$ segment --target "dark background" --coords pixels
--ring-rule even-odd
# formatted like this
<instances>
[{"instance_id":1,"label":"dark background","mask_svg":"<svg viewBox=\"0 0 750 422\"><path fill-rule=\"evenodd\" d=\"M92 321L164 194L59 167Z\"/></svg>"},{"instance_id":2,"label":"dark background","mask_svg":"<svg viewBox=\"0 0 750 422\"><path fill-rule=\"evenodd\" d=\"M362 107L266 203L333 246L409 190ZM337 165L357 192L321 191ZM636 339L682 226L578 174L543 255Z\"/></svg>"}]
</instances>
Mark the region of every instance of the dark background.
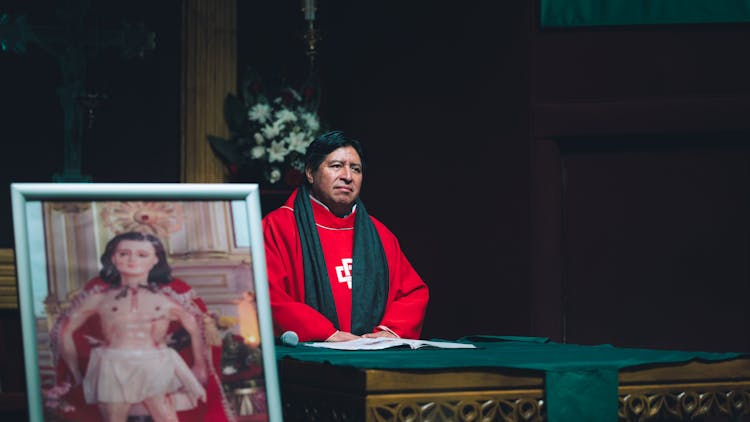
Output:
<instances>
[{"instance_id":1,"label":"dark background","mask_svg":"<svg viewBox=\"0 0 750 422\"><path fill-rule=\"evenodd\" d=\"M372 2L320 0L317 24L322 33L316 65L323 95L320 112L325 123L363 141L368 168L362 195L370 211L396 233L407 256L432 290L422 337L455 338L471 334L534 335L573 343L718 351L750 351L748 299L748 217L750 59L747 51L750 29L746 24L645 26L610 28L539 29L535 1L476 2L388 1ZM139 18L157 32L157 48L141 60L122 62L115 52L101 52L90 68L91 87L109 93L84 144L84 172L100 182L179 182L180 2L130 2L95 12L105 22ZM48 181L61 167L62 117L54 90L60 80L54 59L33 48L23 56L0 52L0 118L4 150L0 159L1 181ZM301 83L309 73L301 36L304 26L298 2L239 1L238 67L254 66L266 77ZM50 19L49 2L5 2L0 11L27 11L29 21ZM3 198L0 247L12 247L9 198ZM18 312L5 311L5 331L14 332ZM284 198L267 195L264 209ZM5 392L10 377L0 374Z\"/></svg>"}]
</instances>

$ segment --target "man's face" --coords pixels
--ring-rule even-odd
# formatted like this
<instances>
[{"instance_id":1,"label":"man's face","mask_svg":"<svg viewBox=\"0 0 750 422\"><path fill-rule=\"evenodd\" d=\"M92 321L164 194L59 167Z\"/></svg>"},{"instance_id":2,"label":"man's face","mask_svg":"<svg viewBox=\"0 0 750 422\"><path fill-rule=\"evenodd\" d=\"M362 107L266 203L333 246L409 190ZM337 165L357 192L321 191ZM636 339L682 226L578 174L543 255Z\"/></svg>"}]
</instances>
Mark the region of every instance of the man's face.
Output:
<instances>
[{"instance_id":1,"label":"man's face","mask_svg":"<svg viewBox=\"0 0 750 422\"><path fill-rule=\"evenodd\" d=\"M311 184L312 194L329 208L335 215L343 216L351 212L351 208L359 195L363 178L362 165L360 157L356 150L350 146L344 146L333 151L327 155L317 170L306 169L306 178Z\"/></svg>"},{"instance_id":2,"label":"man's face","mask_svg":"<svg viewBox=\"0 0 750 422\"><path fill-rule=\"evenodd\" d=\"M120 241L111 257L112 262L122 276L147 276L151 269L159 262L154 247L149 241L127 240Z\"/></svg>"}]
</instances>

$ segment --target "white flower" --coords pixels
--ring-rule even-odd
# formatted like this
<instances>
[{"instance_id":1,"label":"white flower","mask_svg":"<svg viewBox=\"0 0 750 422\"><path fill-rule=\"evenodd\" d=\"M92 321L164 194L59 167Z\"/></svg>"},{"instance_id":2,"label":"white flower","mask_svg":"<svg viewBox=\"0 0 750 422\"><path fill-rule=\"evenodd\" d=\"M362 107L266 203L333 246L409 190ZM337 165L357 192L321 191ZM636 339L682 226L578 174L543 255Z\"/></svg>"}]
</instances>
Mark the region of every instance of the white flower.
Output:
<instances>
[{"instance_id":1,"label":"white flower","mask_svg":"<svg viewBox=\"0 0 750 422\"><path fill-rule=\"evenodd\" d=\"M284 125L277 121L272 125L265 125L262 129L263 135L265 138L270 140L274 138L279 135Z\"/></svg>"},{"instance_id":2,"label":"white flower","mask_svg":"<svg viewBox=\"0 0 750 422\"><path fill-rule=\"evenodd\" d=\"M296 169L300 172L304 172L304 161L300 157L304 155L316 135L320 131L321 123L318 114L301 106L302 97L294 90L287 88L283 95L263 103L248 104L247 113L249 131L242 135L244 146L243 155L254 161L251 165L264 167L265 179L272 183L282 182L284 172L290 169ZM284 100L291 100L293 104L288 104Z\"/></svg>"},{"instance_id":3,"label":"white flower","mask_svg":"<svg viewBox=\"0 0 750 422\"><path fill-rule=\"evenodd\" d=\"M271 108L268 104L258 103L251 108L248 112L248 118L252 121L257 121L263 123L270 119L271 115Z\"/></svg>"},{"instance_id":4,"label":"white flower","mask_svg":"<svg viewBox=\"0 0 750 422\"><path fill-rule=\"evenodd\" d=\"M317 115L314 113L305 112L300 115L307 126L310 132L316 132L319 128L319 121Z\"/></svg>"},{"instance_id":5,"label":"white flower","mask_svg":"<svg viewBox=\"0 0 750 422\"><path fill-rule=\"evenodd\" d=\"M277 123L281 123L297 121L297 117L294 112L291 111L285 108L283 108L275 113L274 116L277 120L276 121Z\"/></svg>"},{"instance_id":6,"label":"white flower","mask_svg":"<svg viewBox=\"0 0 750 422\"><path fill-rule=\"evenodd\" d=\"M266 153L266 147L262 145L257 145L251 149L251 157L254 159L258 159L263 157Z\"/></svg>"},{"instance_id":7,"label":"white flower","mask_svg":"<svg viewBox=\"0 0 750 422\"><path fill-rule=\"evenodd\" d=\"M306 133L302 132L294 132L290 134L287 139L286 139L289 145L288 147L290 151L294 151L304 154L309 144Z\"/></svg>"},{"instance_id":8,"label":"white flower","mask_svg":"<svg viewBox=\"0 0 750 422\"><path fill-rule=\"evenodd\" d=\"M272 167L272 168L268 176L268 179L270 183L274 183L278 182L281 178L281 171L276 167Z\"/></svg>"},{"instance_id":9,"label":"white flower","mask_svg":"<svg viewBox=\"0 0 750 422\"><path fill-rule=\"evenodd\" d=\"M283 141L272 141L271 145L268 149L269 158L268 159L268 163L277 161L279 162L283 162L285 157L289 152L287 148L285 148Z\"/></svg>"}]
</instances>

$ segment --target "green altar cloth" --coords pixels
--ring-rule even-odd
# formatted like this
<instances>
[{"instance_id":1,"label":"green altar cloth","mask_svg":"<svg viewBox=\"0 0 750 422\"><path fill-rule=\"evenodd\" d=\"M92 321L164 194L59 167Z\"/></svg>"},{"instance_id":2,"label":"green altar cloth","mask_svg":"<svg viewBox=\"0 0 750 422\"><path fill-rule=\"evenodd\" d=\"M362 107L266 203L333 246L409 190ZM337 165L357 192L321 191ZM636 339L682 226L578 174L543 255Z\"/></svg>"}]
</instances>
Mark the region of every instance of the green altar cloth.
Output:
<instances>
[{"instance_id":1,"label":"green altar cloth","mask_svg":"<svg viewBox=\"0 0 750 422\"><path fill-rule=\"evenodd\" d=\"M683 363L696 360L703 361L727 360L741 357L741 353L725 353L625 348L603 345L592 346L549 342L542 338L483 336L464 337L458 341L474 344L477 349L447 349L425 348L420 349L398 348L368 351L345 351L307 347L303 343L296 347L276 346L276 359L291 359L367 369L509 368L544 371L547 415L549 422L617 421L618 401L618 369L650 364Z\"/></svg>"}]
</instances>

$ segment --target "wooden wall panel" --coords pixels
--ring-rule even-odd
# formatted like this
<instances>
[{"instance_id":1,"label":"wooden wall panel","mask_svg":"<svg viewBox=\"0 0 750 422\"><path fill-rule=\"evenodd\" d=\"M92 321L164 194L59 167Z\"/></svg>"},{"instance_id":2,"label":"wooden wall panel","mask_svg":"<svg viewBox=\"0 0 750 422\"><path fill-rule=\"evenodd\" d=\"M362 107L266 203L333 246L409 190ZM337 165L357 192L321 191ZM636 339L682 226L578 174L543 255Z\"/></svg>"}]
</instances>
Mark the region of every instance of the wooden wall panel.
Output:
<instances>
[{"instance_id":1,"label":"wooden wall panel","mask_svg":"<svg viewBox=\"0 0 750 422\"><path fill-rule=\"evenodd\" d=\"M14 256L13 249L0 249L0 309L18 309L18 304L16 278Z\"/></svg>"},{"instance_id":2,"label":"wooden wall panel","mask_svg":"<svg viewBox=\"0 0 750 422\"><path fill-rule=\"evenodd\" d=\"M561 169L562 199L558 207L549 200L534 211L531 254L534 265L550 268L545 242L561 236L559 275L544 273L541 268L532 269L532 281L537 287L531 302L538 306L546 301L546 292L560 290L561 316L559 327L552 324L559 310L551 308L553 315L537 314L550 323L539 334L581 343L610 343L627 346L750 351L750 318L742 302L750 285L749 227L745 220L748 210L750 127L746 115L750 105L750 57L742 53L750 37L750 26L743 24L634 26L562 29L541 29L538 25L538 2L532 2L532 24L530 30L530 94L532 121L529 134L533 144L552 140L560 147L559 159L532 167L532 179L557 183L548 177L554 165ZM533 182L532 198L544 198L552 186Z\"/></svg>"}]
</instances>

